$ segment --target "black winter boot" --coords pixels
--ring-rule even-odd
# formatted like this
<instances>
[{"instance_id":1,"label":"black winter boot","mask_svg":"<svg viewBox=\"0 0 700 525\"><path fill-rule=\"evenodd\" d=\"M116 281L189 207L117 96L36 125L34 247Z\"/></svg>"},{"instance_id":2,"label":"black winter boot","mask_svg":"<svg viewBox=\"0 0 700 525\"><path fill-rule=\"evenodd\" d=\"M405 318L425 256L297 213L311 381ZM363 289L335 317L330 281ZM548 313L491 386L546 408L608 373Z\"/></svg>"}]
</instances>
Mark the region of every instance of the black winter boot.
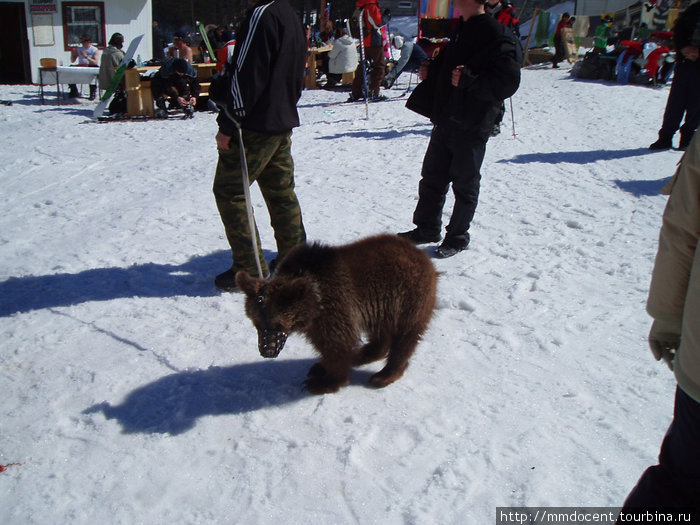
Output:
<instances>
[{"instance_id":1,"label":"black winter boot","mask_svg":"<svg viewBox=\"0 0 700 525\"><path fill-rule=\"evenodd\" d=\"M651 144L649 147L650 150L659 150L670 149L672 146L672 138L673 134L669 135L665 133L659 132L659 136L658 140Z\"/></svg>"},{"instance_id":2,"label":"black winter boot","mask_svg":"<svg viewBox=\"0 0 700 525\"><path fill-rule=\"evenodd\" d=\"M96 97L97 86L95 85L90 85L89 88L89 100L93 101Z\"/></svg>"},{"instance_id":3,"label":"black winter boot","mask_svg":"<svg viewBox=\"0 0 700 525\"><path fill-rule=\"evenodd\" d=\"M404 238L409 240L418 245L429 243L438 242L442 239L440 233L429 232L416 228L416 229L404 232L398 233L397 235Z\"/></svg>"},{"instance_id":4,"label":"black winter boot","mask_svg":"<svg viewBox=\"0 0 700 525\"><path fill-rule=\"evenodd\" d=\"M435 252L435 257L441 259L451 257L462 251L467 249L470 241L469 233L466 233L466 240L459 240L448 238L445 239Z\"/></svg>"}]
</instances>

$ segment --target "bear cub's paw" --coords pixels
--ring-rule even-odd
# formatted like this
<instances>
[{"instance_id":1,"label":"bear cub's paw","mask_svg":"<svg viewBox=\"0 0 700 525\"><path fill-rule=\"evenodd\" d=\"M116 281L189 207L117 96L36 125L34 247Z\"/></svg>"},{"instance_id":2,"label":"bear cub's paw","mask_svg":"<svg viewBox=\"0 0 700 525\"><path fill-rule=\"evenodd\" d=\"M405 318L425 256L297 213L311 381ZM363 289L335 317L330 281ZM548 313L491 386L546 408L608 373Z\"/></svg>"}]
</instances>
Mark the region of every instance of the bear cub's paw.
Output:
<instances>
[{"instance_id":1,"label":"bear cub's paw","mask_svg":"<svg viewBox=\"0 0 700 525\"><path fill-rule=\"evenodd\" d=\"M312 366L308 373L308 377L302 384L304 389L310 393L316 395L337 392L340 388L349 385L349 377L340 378L331 376L327 374L326 370L321 363L317 363Z\"/></svg>"}]
</instances>

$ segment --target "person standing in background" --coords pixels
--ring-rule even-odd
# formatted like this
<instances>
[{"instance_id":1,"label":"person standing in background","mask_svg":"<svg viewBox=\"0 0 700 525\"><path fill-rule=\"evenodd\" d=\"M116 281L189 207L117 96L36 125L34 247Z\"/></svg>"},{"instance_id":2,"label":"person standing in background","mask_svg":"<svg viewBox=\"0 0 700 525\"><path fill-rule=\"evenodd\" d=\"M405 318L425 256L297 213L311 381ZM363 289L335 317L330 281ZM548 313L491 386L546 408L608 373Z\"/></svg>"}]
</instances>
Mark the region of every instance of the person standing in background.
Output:
<instances>
[{"instance_id":1,"label":"person standing in background","mask_svg":"<svg viewBox=\"0 0 700 525\"><path fill-rule=\"evenodd\" d=\"M364 85L367 81L368 91L368 101L377 101L386 98L380 95L380 87L386 73L386 60L381 29L382 23L382 13L377 0L356 0L356 13L363 12L362 19L357 22L362 25L364 40L361 44L364 48L365 66L361 63L357 66L352 87L352 93L349 100L354 101L365 99ZM364 71L368 64L369 70ZM364 79L366 73L368 78Z\"/></svg>"},{"instance_id":2,"label":"person standing in background","mask_svg":"<svg viewBox=\"0 0 700 525\"><path fill-rule=\"evenodd\" d=\"M477 207L480 188L481 175L480 171L489 138L504 99L514 95L520 83L520 64L517 58L516 43L511 33L507 33L505 27L485 12L484 4L479 0L452 0L462 16L456 31L447 45L434 60L421 66L419 74L422 81L415 89L405 106L429 118L434 125L423 162L418 190L418 201L413 214L415 229L397 234L418 244L441 241L442 212L450 185L456 198L444 240L434 253L437 258L451 257L466 249L470 241L469 228Z\"/></svg>"},{"instance_id":3,"label":"person standing in background","mask_svg":"<svg viewBox=\"0 0 700 525\"><path fill-rule=\"evenodd\" d=\"M652 150L671 149L673 136L680 127L680 135L679 150L686 150L700 122L700 2L696 2L681 13L674 26L673 39L676 51L676 61L671 88L667 101L661 128L658 133L658 139L648 147ZM681 127L681 122L685 113L685 121Z\"/></svg>"}]
</instances>

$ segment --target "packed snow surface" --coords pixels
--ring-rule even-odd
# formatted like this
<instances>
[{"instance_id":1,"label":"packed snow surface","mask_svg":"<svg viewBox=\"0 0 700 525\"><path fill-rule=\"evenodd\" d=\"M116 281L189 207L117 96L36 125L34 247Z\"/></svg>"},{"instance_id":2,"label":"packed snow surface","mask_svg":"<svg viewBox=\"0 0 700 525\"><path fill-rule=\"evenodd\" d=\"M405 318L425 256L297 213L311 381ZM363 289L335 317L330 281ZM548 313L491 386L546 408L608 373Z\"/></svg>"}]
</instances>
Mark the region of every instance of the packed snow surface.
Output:
<instances>
[{"instance_id":1,"label":"packed snow surface","mask_svg":"<svg viewBox=\"0 0 700 525\"><path fill-rule=\"evenodd\" d=\"M657 192L673 174L681 152L647 150L661 122L668 89L572 80L567 69L540 68L523 69L521 88L508 104L502 133L489 141L482 172L482 191L469 249L452 258L434 261L440 275L436 314L404 377L383 390L368 388L368 379L383 363L361 367L338 393L312 397L300 385L317 355L304 337L292 335L276 361L259 357L255 328L244 315L242 294L217 292L212 277L230 266L230 255L211 189L217 159L215 114L203 112L188 120L97 123L89 120L95 103L56 104L53 90L40 106L37 86L0 86L0 98L14 102L0 109L0 438L0 524L197 524L202 523L301 524L493 524L497 506L618 506L656 454L671 417L675 383L667 367L654 361L645 341L650 323L644 307L666 198ZM404 108L407 74L386 94L397 99L370 105L344 103L347 92L305 91L298 105L302 123L293 136L297 188L309 240L338 245L377 233L410 230L422 159L431 133L430 122ZM252 198L268 260L277 254L263 199L254 185Z\"/></svg>"}]
</instances>

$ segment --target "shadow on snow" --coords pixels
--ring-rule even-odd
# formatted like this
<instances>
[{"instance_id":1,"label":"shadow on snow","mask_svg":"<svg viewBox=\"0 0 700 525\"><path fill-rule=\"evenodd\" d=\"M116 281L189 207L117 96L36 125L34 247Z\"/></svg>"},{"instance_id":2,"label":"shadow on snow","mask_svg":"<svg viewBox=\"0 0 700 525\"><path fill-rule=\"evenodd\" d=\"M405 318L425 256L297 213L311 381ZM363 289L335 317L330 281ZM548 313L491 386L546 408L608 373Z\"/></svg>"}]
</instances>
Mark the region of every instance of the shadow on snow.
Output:
<instances>
[{"instance_id":1,"label":"shadow on snow","mask_svg":"<svg viewBox=\"0 0 700 525\"><path fill-rule=\"evenodd\" d=\"M121 426L123 434L145 433L180 434L193 428L200 417L243 414L270 407L279 406L296 402L311 395L302 390L301 383L310 367L315 363L316 359L272 360L261 358L260 361L227 367L212 367L206 370L184 371L166 376L131 392L122 403L114 406L106 402L84 409L83 414L103 413L107 419L116 419ZM367 382L370 372L355 372L352 383Z\"/></svg>"},{"instance_id":2,"label":"shadow on snow","mask_svg":"<svg viewBox=\"0 0 700 525\"><path fill-rule=\"evenodd\" d=\"M619 188L626 192L630 193L636 197L649 196L660 196L659 190L669 182L671 178L667 176L667 178L656 180L644 180L628 181L616 180L615 183Z\"/></svg>"},{"instance_id":3,"label":"shadow on snow","mask_svg":"<svg viewBox=\"0 0 700 525\"><path fill-rule=\"evenodd\" d=\"M536 163L557 164L561 163L578 164L587 164L603 160L613 160L634 157L657 153L647 148L638 148L626 150L602 150L561 152L539 153L534 153L518 155L510 159L502 159L495 162L499 163L519 164Z\"/></svg>"},{"instance_id":4,"label":"shadow on snow","mask_svg":"<svg viewBox=\"0 0 700 525\"><path fill-rule=\"evenodd\" d=\"M0 283L0 317L45 308L73 305L91 301L106 301L120 298L143 297L169 297L176 296L207 297L221 294L213 284L213 277L231 265L230 250L222 250L206 255L193 257L183 264L162 264L150 263L135 265L125 268L112 267L86 270L75 274L65 273L38 276L12 277ZM269 260L271 253L265 251L265 255Z\"/></svg>"}]
</instances>

